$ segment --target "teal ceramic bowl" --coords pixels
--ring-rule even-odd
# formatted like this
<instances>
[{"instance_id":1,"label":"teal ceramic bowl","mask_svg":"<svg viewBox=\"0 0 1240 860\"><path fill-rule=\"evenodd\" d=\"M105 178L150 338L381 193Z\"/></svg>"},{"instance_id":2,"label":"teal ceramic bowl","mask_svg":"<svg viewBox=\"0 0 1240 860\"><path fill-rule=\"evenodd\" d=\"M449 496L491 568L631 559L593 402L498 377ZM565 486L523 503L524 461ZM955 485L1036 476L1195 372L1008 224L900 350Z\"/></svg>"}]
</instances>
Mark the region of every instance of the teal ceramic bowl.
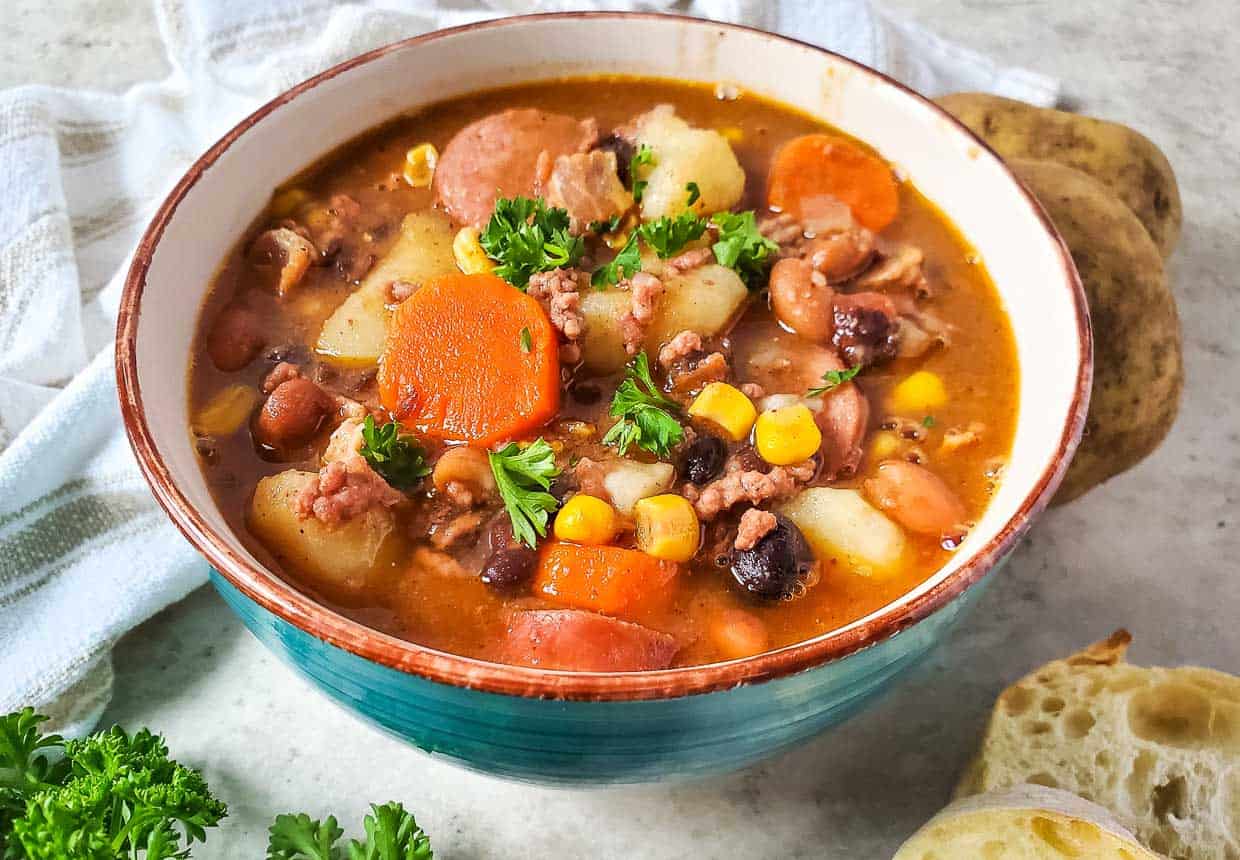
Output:
<instances>
[{"instance_id":1,"label":"teal ceramic bowl","mask_svg":"<svg viewBox=\"0 0 1240 860\"><path fill-rule=\"evenodd\" d=\"M219 592L259 639L344 707L425 750L487 773L540 782L594 784L694 777L738 768L809 738L861 709L961 621L985 581L1054 493L1082 431L1092 363L1086 302L1068 254L1041 209L995 155L935 105L877 73L820 49L749 29L672 16L573 13L509 19L429 34L355 58L291 89L240 123L197 162L163 203L136 252L119 312L117 370L122 412L134 451L156 497L180 529L211 563ZM603 72L651 75L733 85L813 114L874 145L944 211L969 240L992 275L1012 323L1020 367L1037 369L1016 379L1021 407L1012 453L988 510L944 568L903 597L836 631L756 657L709 665L640 673L572 673L505 666L443 653L382 634L326 608L263 565L240 540L209 494L190 438L186 384L197 313L221 259L266 204L270 190L366 128L435 101L507 83Z\"/></svg>"}]
</instances>

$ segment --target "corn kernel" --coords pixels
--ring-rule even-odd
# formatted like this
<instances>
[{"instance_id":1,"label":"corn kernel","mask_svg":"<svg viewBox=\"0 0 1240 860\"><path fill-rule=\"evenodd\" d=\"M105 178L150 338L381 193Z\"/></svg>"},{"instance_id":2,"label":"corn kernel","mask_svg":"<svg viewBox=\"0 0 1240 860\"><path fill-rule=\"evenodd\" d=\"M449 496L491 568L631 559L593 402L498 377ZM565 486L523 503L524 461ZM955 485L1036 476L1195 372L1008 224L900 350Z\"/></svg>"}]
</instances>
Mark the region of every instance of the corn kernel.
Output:
<instances>
[{"instance_id":1,"label":"corn kernel","mask_svg":"<svg viewBox=\"0 0 1240 860\"><path fill-rule=\"evenodd\" d=\"M718 131L730 144L740 144L744 139L745 135L743 130L737 126L725 126L718 129Z\"/></svg>"},{"instance_id":2,"label":"corn kernel","mask_svg":"<svg viewBox=\"0 0 1240 860\"><path fill-rule=\"evenodd\" d=\"M217 392L198 412L191 423L194 433L201 436L225 437L234 433L246 423L259 399L257 390L248 385L235 384L226 387Z\"/></svg>"},{"instance_id":3,"label":"corn kernel","mask_svg":"<svg viewBox=\"0 0 1240 860\"><path fill-rule=\"evenodd\" d=\"M430 186L437 163L438 153L435 147L429 143L423 143L409 149L406 154L406 163L402 172L403 177L409 185L415 188L425 188Z\"/></svg>"},{"instance_id":4,"label":"corn kernel","mask_svg":"<svg viewBox=\"0 0 1240 860\"><path fill-rule=\"evenodd\" d=\"M473 227L463 227L456 235L453 242L453 253L459 269L466 274L479 274L493 272L494 264L481 246L477 229Z\"/></svg>"},{"instance_id":5,"label":"corn kernel","mask_svg":"<svg viewBox=\"0 0 1240 860\"><path fill-rule=\"evenodd\" d=\"M803 403L762 413L757 419L755 429L755 448L763 459L774 465L788 465L806 460L820 450L822 435L811 411Z\"/></svg>"},{"instance_id":6,"label":"corn kernel","mask_svg":"<svg viewBox=\"0 0 1240 860\"><path fill-rule=\"evenodd\" d=\"M609 543L613 540L618 530L617 516L614 508L606 502L593 496L578 493L567 500L556 515L553 528L554 533L557 539L588 545L600 545Z\"/></svg>"},{"instance_id":7,"label":"corn kernel","mask_svg":"<svg viewBox=\"0 0 1240 860\"><path fill-rule=\"evenodd\" d=\"M918 371L903 379L893 390L891 396L893 411L899 414L912 416L928 414L946 404L948 398L943 382L937 374L927 371Z\"/></svg>"},{"instance_id":8,"label":"corn kernel","mask_svg":"<svg viewBox=\"0 0 1240 860\"><path fill-rule=\"evenodd\" d=\"M269 205L269 211L272 217L279 219L287 218L293 215L296 210L309 200L310 196L305 190L298 188L288 188L274 195Z\"/></svg>"},{"instance_id":9,"label":"corn kernel","mask_svg":"<svg viewBox=\"0 0 1240 860\"><path fill-rule=\"evenodd\" d=\"M877 461L891 458L897 455L902 446L902 442L896 434L888 431L883 431L874 435L870 450L870 455L873 460Z\"/></svg>"},{"instance_id":10,"label":"corn kernel","mask_svg":"<svg viewBox=\"0 0 1240 860\"><path fill-rule=\"evenodd\" d=\"M757 415L757 411L751 400L740 390L728 384L720 382L714 382L707 385L698 395L689 408L688 413L692 417L706 419L717 425L734 441L742 441L747 437Z\"/></svg>"},{"instance_id":11,"label":"corn kernel","mask_svg":"<svg viewBox=\"0 0 1240 860\"><path fill-rule=\"evenodd\" d=\"M654 557L675 562L684 562L694 558L700 543L700 528L698 519L692 504L682 496L668 493L640 499L634 506L634 515L636 523L636 541L638 549Z\"/></svg>"}]
</instances>

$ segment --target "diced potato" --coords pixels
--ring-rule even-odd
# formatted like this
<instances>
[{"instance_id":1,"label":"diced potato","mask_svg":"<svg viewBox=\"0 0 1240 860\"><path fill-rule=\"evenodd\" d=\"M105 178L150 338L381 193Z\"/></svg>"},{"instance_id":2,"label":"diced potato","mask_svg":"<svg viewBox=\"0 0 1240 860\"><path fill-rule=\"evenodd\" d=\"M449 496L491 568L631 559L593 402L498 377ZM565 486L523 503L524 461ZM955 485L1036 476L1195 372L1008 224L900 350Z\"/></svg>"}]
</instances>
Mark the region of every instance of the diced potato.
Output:
<instances>
[{"instance_id":1,"label":"diced potato","mask_svg":"<svg viewBox=\"0 0 1240 860\"><path fill-rule=\"evenodd\" d=\"M260 396L257 390L251 386L234 384L220 390L197 412L192 421L193 432L199 435L222 437L229 436L241 428L249 418Z\"/></svg>"},{"instance_id":2,"label":"diced potato","mask_svg":"<svg viewBox=\"0 0 1240 860\"><path fill-rule=\"evenodd\" d=\"M355 590L372 583L394 569L401 552L401 539L392 513L385 508L374 508L331 529L315 518L300 519L295 508L295 499L308 483L318 479L314 473L290 470L263 478L258 482L247 516L247 526L273 554L299 572L315 578L321 587Z\"/></svg>"},{"instance_id":3,"label":"diced potato","mask_svg":"<svg viewBox=\"0 0 1240 860\"><path fill-rule=\"evenodd\" d=\"M707 338L718 334L735 318L748 295L745 285L732 269L710 263L664 281L665 292L658 300L645 342L647 350L654 351L681 331L692 330ZM581 306L586 324L582 344L586 369L596 373L615 372L627 362L619 320L631 307L630 295L624 290L610 289L605 291L589 291L582 297Z\"/></svg>"},{"instance_id":4,"label":"diced potato","mask_svg":"<svg viewBox=\"0 0 1240 860\"><path fill-rule=\"evenodd\" d=\"M635 504L640 500L663 492L671 486L675 471L671 464L661 462L648 464L630 460L616 460L603 480L604 486L611 498L613 506L623 514L631 515Z\"/></svg>"},{"instance_id":5,"label":"diced potato","mask_svg":"<svg viewBox=\"0 0 1240 860\"><path fill-rule=\"evenodd\" d=\"M744 189L745 174L725 137L717 131L692 128L670 110L656 109L641 119L636 143L650 147L656 159L655 165L641 176L648 182L641 203L641 213L644 220L677 215L689 209L702 216L730 208L740 200ZM685 187L691 182L696 182L701 195L691 207L687 203L689 194Z\"/></svg>"},{"instance_id":6,"label":"diced potato","mask_svg":"<svg viewBox=\"0 0 1240 860\"><path fill-rule=\"evenodd\" d=\"M400 235L388 253L378 261L354 293L348 297L324 323L316 347L320 354L337 364L356 367L365 367L376 363L384 348L388 312L385 306L387 286L396 279L418 284L457 270L453 248L454 234L446 217L432 210L410 213L402 221Z\"/></svg>"},{"instance_id":7,"label":"diced potato","mask_svg":"<svg viewBox=\"0 0 1240 860\"><path fill-rule=\"evenodd\" d=\"M904 558L906 549L905 535L899 527L867 502L857 490L816 487L805 490L780 507L780 511L800 528L820 560L839 559L847 568L860 575L882 577L896 572Z\"/></svg>"}]
</instances>

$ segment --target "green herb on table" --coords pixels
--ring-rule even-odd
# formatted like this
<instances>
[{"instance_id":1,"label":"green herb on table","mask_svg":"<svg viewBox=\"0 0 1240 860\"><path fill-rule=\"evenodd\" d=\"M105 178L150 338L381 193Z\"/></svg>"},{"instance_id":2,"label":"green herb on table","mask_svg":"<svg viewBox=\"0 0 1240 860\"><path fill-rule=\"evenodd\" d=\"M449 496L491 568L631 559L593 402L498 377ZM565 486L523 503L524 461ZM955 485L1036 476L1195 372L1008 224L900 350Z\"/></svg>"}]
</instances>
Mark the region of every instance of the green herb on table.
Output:
<instances>
[{"instance_id":1,"label":"green herb on table","mask_svg":"<svg viewBox=\"0 0 1240 860\"><path fill-rule=\"evenodd\" d=\"M609 411L610 415L619 419L603 438L603 444L615 447L623 457L633 446L663 458L669 455L671 449L682 440L685 431L676 416L680 406L661 392L651 376L646 355L640 352L626 367L626 377L616 389Z\"/></svg>"},{"instance_id":2,"label":"green herb on table","mask_svg":"<svg viewBox=\"0 0 1240 860\"><path fill-rule=\"evenodd\" d=\"M351 839L346 846L338 844L344 833L332 815L322 821L311 819L307 814L279 815L269 830L267 860L434 860L429 838L418 825L414 817L399 803L391 802L383 805L373 805L364 821L365 839L361 841Z\"/></svg>"},{"instance_id":3,"label":"green herb on table","mask_svg":"<svg viewBox=\"0 0 1240 860\"><path fill-rule=\"evenodd\" d=\"M847 382L856 377L862 368L860 364L844 370L830 370L823 374L822 379L825 385L809 389L806 393L806 397L814 397L822 395Z\"/></svg>"},{"instance_id":4,"label":"green herb on table","mask_svg":"<svg viewBox=\"0 0 1240 860\"><path fill-rule=\"evenodd\" d=\"M500 450L488 454L491 469L512 525L514 537L531 548L536 547L538 539L546 536L549 514L558 509L559 501L547 491L553 478L559 474L554 458L554 452L546 441L540 438L523 449L515 443L510 443Z\"/></svg>"},{"instance_id":5,"label":"green herb on table","mask_svg":"<svg viewBox=\"0 0 1240 860\"><path fill-rule=\"evenodd\" d=\"M628 239L623 247L612 260L594 271L591 278L591 283L593 287L600 290L609 285L615 285L623 278L632 277L641 267L640 251L638 241L639 231L635 231Z\"/></svg>"},{"instance_id":6,"label":"green herb on table","mask_svg":"<svg viewBox=\"0 0 1240 860\"><path fill-rule=\"evenodd\" d=\"M666 216L645 223L639 229L640 234L661 259L667 259L683 249L686 244L699 238L706 232L708 222L695 216L692 212L686 212L673 218Z\"/></svg>"},{"instance_id":7,"label":"green herb on table","mask_svg":"<svg viewBox=\"0 0 1240 860\"><path fill-rule=\"evenodd\" d=\"M362 430L363 444L360 450L361 455L392 487L403 491L411 488L421 479L430 474L431 470L427 463L425 451L412 436L400 434L400 426L396 421L377 426L372 416L368 415L364 421Z\"/></svg>"},{"instance_id":8,"label":"green herb on table","mask_svg":"<svg viewBox=\"0 0 1240 860\"><path fill-rule=\"evenodd\" d=\"M493 213L480 238L480 243L490 258L496 262L495 274L522 290L528 285L530 276L536 273L576 265L585 250L584 240L569 233L569 215L565 209L547 207L542 199L519 197L497 199Z\"/></svg>"},{"instance_id":9,"label":"green herb on table","mask_svg":"<svg viewBox=\"0 0 1240 860\"><path fill-rule=\"evenodd\" d=\"M757 226L754 211L748 211L740 213L719 212L712 215L712 220L719 230L719 237L712 247L719 263L735 270L750 287L756 287L779 250L779 245L761 234Z\"/></svg>"},{"instance_id":10,"label":"green herb on table","mask_svg":"<svg viewBox=\"0 0 1240 860\"><path fill-rule=\"evenodd\" d=\"M521 352L527 354L531 352L532 348L532 336L529 327L523 327L520 332L519 337L519 344Z\"/></svg>"},{"instance_id":11,"label":"green herb on table","mask_svg":"<svg viewBox=\"0 0 1240 860\"><path fill-rule=\"evenodd\" d=\"M642 144L630 160L629 173L633 180L632 193L635 201L640 203L648 183L645 179L639 178L639 168L656 166L657 162L653 151L648 145Z\"/></svg>"},{"instance_id":12,"label":"green herb on table","mask_svg":"<svg viewBox=\"0 0 1240 860\"><path fill-rule=\"evenodd\" d=\"M212 795L201 774L170 759L163 739L144 729L131 736L118 727L76 741L40 732L39 725L48 719L29 708L0 718L0 856L11 859L50 860L129 858L133 860L171 860L188 857L192 842L205 840L207 827L214 827L227 813L226 806Z\"/></svg>"},{"instance_id":13,"label":"green herb on table","mask_svg":"<svg viewBox=\"0 0 1240 860\"><path fill-rule=\"evenodd\" d=\"M686 186L686 190L688 193L688 197L686 205L693 206L701 196L700 189L697 182L689 182Z\"/></svg>"}]
</instances>

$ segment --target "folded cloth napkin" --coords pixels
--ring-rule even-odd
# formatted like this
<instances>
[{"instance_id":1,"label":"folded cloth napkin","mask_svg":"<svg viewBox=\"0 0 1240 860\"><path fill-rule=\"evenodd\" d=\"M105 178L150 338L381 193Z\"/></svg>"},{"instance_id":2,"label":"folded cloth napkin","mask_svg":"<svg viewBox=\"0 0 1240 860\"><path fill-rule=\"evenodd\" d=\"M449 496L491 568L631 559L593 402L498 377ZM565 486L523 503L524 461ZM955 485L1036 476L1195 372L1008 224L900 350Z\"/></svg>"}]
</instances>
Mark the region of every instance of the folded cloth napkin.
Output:
<instances>
[{"instance_id":1,"label":"folded cloth napkin","mask_svg":"<svg viewBox=\"0 0 1240 860\"><path fill-rule=\"evenodd\" d=\"M165 81L136 85L121 96L26 85L0 94L0 256L0 713L30 704L50 713L68 734L89 729L107 704L111 686L110 647L118 636L205 581L206 565L159 512L135 466L119 420L110 349L120 288L129 252L160 199L201 150L258 105L291 85L359 52L432 29L512 13L581 7L553 0L385 0L344 4L328 0L155 0L155 12L173 72ZM888 72L925 93L985 89L1043 105L1055 102L1057 82L1025 70L1005 68L860 0L648 0L595 3L595 8L663 9L777 30L827 47Z\"/></svg>"}]
</instances>

